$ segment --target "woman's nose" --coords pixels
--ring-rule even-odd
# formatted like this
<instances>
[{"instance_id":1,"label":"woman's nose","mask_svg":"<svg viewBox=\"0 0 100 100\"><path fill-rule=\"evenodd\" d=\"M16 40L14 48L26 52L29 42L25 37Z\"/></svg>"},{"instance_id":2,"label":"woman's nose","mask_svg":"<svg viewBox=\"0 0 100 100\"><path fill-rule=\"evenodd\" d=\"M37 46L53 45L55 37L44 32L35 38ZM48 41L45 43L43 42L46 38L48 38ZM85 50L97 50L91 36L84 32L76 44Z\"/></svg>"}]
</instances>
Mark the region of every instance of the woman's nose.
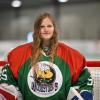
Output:
<instances>
[{"instance_id":1,"label":"woman's nose","mask_svg":"<svg viewBox=\"0 0 100 100\"><path fill-rule=\"evenodd\" d=\"M45 27L44 30L46 33L48 31L48 27Z\"/></svg>"}]
</instances>

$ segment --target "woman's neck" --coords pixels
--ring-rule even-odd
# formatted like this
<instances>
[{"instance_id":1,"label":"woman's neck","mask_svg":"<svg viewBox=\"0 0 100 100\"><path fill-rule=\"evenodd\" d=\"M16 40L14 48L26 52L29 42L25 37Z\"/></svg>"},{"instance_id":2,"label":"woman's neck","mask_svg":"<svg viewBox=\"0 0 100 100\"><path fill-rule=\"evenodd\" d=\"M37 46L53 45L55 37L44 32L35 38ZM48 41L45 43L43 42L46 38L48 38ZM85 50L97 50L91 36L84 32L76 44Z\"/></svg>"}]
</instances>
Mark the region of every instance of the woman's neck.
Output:
<instances>
[{"instance_id":1,"label":"woman's neck","mask_svg":"<svg viewBox=\"0 0 100 100\"><path fill-rule=\"evenodd\" d=\"M50 41L43 41L41 47L43 51L44 51L46 55L50 55L51 47Z\"/></svg>"},{"instance_id":2,"label":"woman's neck","mask_svg":"<svg viewBox=\"0 0 100 100\"><path fill-rule=\"evenodd\" d=\"M42 47L50 47L50 41L47 40L46 42L46 40L42 42Z\"/></svg>"}]
</instances>

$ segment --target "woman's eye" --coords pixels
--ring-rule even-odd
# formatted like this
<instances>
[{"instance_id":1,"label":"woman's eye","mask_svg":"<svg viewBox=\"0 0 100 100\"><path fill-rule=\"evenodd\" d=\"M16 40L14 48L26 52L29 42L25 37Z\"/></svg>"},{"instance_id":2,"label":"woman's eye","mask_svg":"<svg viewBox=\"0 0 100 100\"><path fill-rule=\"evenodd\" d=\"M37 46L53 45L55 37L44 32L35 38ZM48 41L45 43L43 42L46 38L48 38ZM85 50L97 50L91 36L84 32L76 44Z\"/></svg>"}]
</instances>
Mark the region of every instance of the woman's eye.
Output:
<instances>
[{"instance_id":1,"label":"woman's eye","mask_svg":"<svg viewBox=\"0 0 100 100\"><path fill-rule=\"evenodd\" d=\"M45 26L40 26L40 28L43 28Z\"/></svg>"},{"instance_id":2,"label":"woman's eye","mask_svg":"<svg viewBox=\"0 0 100 100\"><path fill-rule=\"evenodd\" d=\"M54 27L51 25L46 25L48 26L41 25L40 28L48 27L49 28Z\"/></svg>"}]
</instances>

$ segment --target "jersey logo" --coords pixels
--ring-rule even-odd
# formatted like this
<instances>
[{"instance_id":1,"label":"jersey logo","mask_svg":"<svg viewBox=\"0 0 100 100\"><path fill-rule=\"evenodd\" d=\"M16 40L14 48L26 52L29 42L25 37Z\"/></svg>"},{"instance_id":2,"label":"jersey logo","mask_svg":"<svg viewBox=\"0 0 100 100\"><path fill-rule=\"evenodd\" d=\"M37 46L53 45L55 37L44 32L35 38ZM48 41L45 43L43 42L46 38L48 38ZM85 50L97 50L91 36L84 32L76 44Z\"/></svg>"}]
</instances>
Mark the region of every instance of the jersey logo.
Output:
<instances>
[{"instance_id":1,"label":"jersey logo","mask_svg":"<svg viewBox=\"0 0 100 100\"><path fill-rule=\"evenodd\" d=\"M40 97L45 97L43 98L51 96L57 93L61 87L62 86L62 82L63 80L61 72L58 67L58 66L54 64L47 61L42 61L37 63L37 68L36 72L33 73L33 69L31 68L28 74L28 79L27 77L28 81L28 84L29 88L33 94Z\"/></svg>"}]
</instances>

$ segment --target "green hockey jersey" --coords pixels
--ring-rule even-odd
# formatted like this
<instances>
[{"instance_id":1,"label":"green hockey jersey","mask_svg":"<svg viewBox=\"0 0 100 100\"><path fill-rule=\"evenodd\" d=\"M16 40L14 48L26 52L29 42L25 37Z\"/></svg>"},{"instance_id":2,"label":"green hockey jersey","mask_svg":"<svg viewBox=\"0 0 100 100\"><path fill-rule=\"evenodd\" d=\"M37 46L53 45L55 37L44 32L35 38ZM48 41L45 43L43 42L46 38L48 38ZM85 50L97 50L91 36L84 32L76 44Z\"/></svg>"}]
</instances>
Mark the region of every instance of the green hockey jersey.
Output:
<instances>
[{"instance_id":1,"label":"green hockey jersey","mask_svg":"<svg viewBox=\"0 0 100 100\"><path fill-rule=\"evenodd\" d=\"M34 72L33 71L31 64L32 45L32 43L27 43L17 47L10 52L8 56L8 64L4 66L0 74L0 83L1 85L4 84L12 85L16 87L18 87L21 92L23 99L24 100L66 100L67 97L70 89L72 86L76 88L79 92L84 91L88 91L92 93L93 87L93 81L89 72L87 68L86 67L86 62L83 56L76 50L62 43L59 43L58 45L57 52L54 58L54 63L48 61L50 61L50 57L45 55L44 54L40 56L39 60L37 63L38 69L36 73Z\"/></svg>"}]
</instances>

